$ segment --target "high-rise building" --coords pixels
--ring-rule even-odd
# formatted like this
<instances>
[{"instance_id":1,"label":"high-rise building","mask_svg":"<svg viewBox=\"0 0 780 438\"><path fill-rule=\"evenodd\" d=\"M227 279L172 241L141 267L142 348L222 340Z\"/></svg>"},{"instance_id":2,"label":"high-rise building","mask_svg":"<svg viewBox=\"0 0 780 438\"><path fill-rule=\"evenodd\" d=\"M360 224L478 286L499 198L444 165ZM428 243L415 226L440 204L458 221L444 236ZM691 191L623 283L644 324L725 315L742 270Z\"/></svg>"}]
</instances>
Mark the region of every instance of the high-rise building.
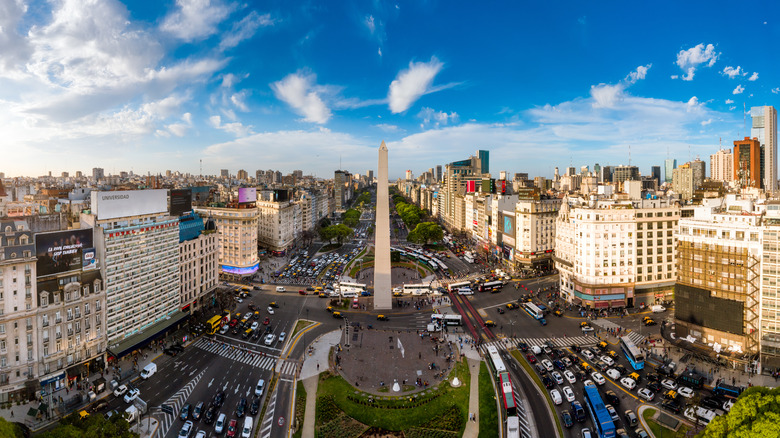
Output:
<instances>
[{"instance_id":1,"label":"high-rise building","mask_svg":"<svg viewBox=\"0 0 780 438\"><path fill-rule=\"evenodd\" d=\"M589 173L589 166L587 165L582 165L580 169L580 174L582 174L584 175Z\"/></svg>"},{"instance_id":2,"label":"high-rise building","mask_svg":"<svg viewBox=\"0 0 780 438\"><path fill-rule=\"evenodd\" d=\"M240 169L237 173L237 179L242 181L246 181L248 178L248 174L246 170L242 169Z\"/></svg>"},{"instance_id":3,"label":"high-rise building","mask_svg":"<svg viewBox=\"0 0 780 438\"><path fill-rule=\"evenodd\" d=\"M666 159L664 163L664 167L665 171L664 176L664 182L668 183L672 183L673 175L673 170L677 168L677 159Z\"/></svg>"},{"instance_id":4,"label":"high-rise building","mask_svg":"<svg viewBox=\"0 0 780 438\"><path fill-rule=\"evenodd\" d=\"M477 153L480 164L480 174L486 174L490 173L489 167L489 151L485 150L478 150Z\"/></svg>"},{"instance_id":5,"label":"high-rise building","mask_svg":"<svg viewBox=\"0 0 780 438\"><path fill-rule=\"evenodd\" d=\"M657 185L655 186L660 187L661 183L662 183L661 178L661 167L659 166L652 166L651 169L651 178L655 180Z\"/></svg>"},{"instance_id":6,"label":"high-rise building","mask_svg":"<svg viewBox=\"0 0 780 438\"><path fill-rule=\"evenodd\" d=\"M413 174L411 170L406 170L405 174L405 178L408 182L409 181L413 179Z\"/></svg>"},{"instance_id":7,"label":"high-rise building","mask_svg":"<svg viewBox=\"0 0 780 438\"><path fill-rule=\"evenodd\" d=\"M335 204L334 208L337 211L345 210L347 202L352 198L352 192L351 175L348 171L337 170L334 174L334 192Z\"/></svg>"},{"instance_id":8,"label":"high-rise building","mask_svg":"<svg viewBox=\"0 0 780 438\"><path fill-rule=\"evenodd\" d=\"M366 172L368 182L370 185L373 181L374 177L374 171L372 170L367 170L367 174Z\"/></svg>"},{"instance_id":9,"label":"high-rise building","mask_svg":"<svg viewBox=\"0 0 780 438\"><path fill-rule=\"evenodd\" d=\"M746 187L761 188L763 182L761 168L761 150L760 141L746 137L742 140L738 140L734 141L733 159L733 180L737 182L741 187Z\"/></svg>"},{"instance_id":10,"label":"high-rise building","mask_svg":"<svg viewBox=\"0 0 780 438\"><path fill-rule=\"evenodd\" d=\"M195 207L194 211L203 217L209 217L214 220L217 230L219 253L219 268L221 273L227 276L240 278L253 275L259 269L258 246L258 210L252 202L234 207L221 208L217 207Z\"/></svg>"},{"instance_id":11,"label":"high-rise building","mask_svg":"<svg viewBox=\"0 0 780 438\"><path fill-rule=\"evenodd\" d=\"M777 135L777 112L775 108L771 106L760 106L758 107L752 107L750 112L752 120L751 137L757 138L761 146L762 156L762 187L767 191L772 193L777 191L778 178Z\"/></svg>"},{"instance_id":12,"label":"high-rise building","mask_svg":"<svg viewBox=\"0 0 780 438\"><path fill-rule=\"evenodd\" d=\"M698 159L684 164L673 170L673 174L672 189L683 199L692 199L694 192L703 184L706 174L706 167L703 161Z\"/></svg>"},{"instance_id":13,"label":"high-rise building","mask_svg":"<svg viewBox=\"0 0 780 438\"><path fill-rule=\"evenodd\" d=\"M106 331L109 353L115 357L122 357L157 336L173 328L187 316L179 307L180 279L179 254L179 218L168 216L168 189L157 190L91 191L91 214L81 213L81 226L94 228L95 246L100 264L104 269L107 320Z\"/></svg>"},{"instance_id":14,"label":"high-rise building","mask_svg":"<svg viewBox=\"0 0 780 438\"><path fill-rule=\"evenodd\" d=\"M105 178L104 169L102 168L93 168L92 170L93 178L96 182Z\"/></svg>"},{"instance_id":15,"label":"high-rise building","mask_svg":"<svg viewBox=\"0 0 780 438\"><path fill-rule=\"evenodd\" d=\"M289 190L271 190L258 193L258 199L256 203L258 211L258 243L270 251L282 252L292 246L302 231L301 204L293 200L289 194ZM283 195L279 196L280 191Z\"/></svg>"},{"instance_id":16,"label":"high-rise building","mask_svg":"<svg viewBox=\"0 0 780 438\"><path fill-rule=\"evenodd\" d=\"M601 166L597 162L593 167L593 175L595 175L599 180L600 183L601 181L602 176L601 173Z\"/></svg>"},{"instance_id":17,"label":"high-rise building","mask_svg":"<svg viewBox=\"0 0 780 438\"><path fill-rule=\"evenodd\" d=\"M614 167L613 173L613 177L612 181L616 183L621 183L625 181L634 180L639 180L639 170L637 166L632 166L623 165Z\"/></svg>"},{"instance_id":18,"label":"high-rise building","mask_svg":"<svg viewBox=\"0 0 780 438\"><path fill-rule=\"evenodd\" d=\"M221 178L229 178L230 174L228 169L221 169L220 174Z\"/></svg>"},{"instance_id":19,"label":"high-rise building","mask_svg":"<svg viewBox=\"0 0 780 438\"><path fill-rule=\"evenodd\" d=\"M729 182L734 180L734 173L733 169L734 161L733 155L731 150L726 150L722 149L714 154L710 155L711 171L711 179L724 182Z\"/></svg>"},{"instance_id":20,"label":"high-rise building","mask_svg":"<svg viewBox=\"0 0 780 438\"><path fill-rule=\"evenodd\" d=\"M218 256L218 239L215 222L211 219L203 220L196 212L190 212L180 217L179 238L180 272L180 309L200 310L204 306L209 306L214 298L213 294L218 284L219 277Z\"/></svg>"},{"instance_id":21,"label":"high-rise building","mask_svg":"<svg viewBox=\"0 0 780 438\"><path fill-rule=\"evenodd\" d=\"M601 169L599 178L600 182L605 183L609 183L613 182L613 180L614 166L603 166Z\"/></svg>"},{"instance_id":22,"label":"high-rise building","mask_svg":"<svg viewBox=\"0 0 780 438\"><path fill-rule=\"evenodd\" d=\"M442 180L442 167L441 165L437 165L436 168L436 180L437 182L441 182Z\"/></svg>"}]
</instances>

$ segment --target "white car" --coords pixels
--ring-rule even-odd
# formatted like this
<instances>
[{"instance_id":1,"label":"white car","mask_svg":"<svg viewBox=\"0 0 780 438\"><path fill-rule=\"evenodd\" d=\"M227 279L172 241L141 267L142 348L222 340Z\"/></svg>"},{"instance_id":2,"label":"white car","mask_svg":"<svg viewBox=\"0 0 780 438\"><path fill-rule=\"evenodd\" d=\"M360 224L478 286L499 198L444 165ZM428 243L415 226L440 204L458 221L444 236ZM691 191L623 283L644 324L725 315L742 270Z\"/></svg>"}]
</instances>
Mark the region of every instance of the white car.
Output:
<instances>
[{"instance_id":1,"label":"white car","mask_svg":"<svg viewBox=\"0 0 780 438\"><path fill-rule=\"evenodd\" d=\"M253 331L257 330L258 326L259 328L259 323L256 321L252 323L251 328Z\"/></svg>"},{"instance_id":2,"label":"white car","mask_svg":"<svg viewBox=\"0 0 780 438\"><path fill-rule=\"evenodd\" d=\"M621 376L620 372L615 369L611 368L605 371L608 377L614 380L618 380Z\"/></svg>"},{"instance_id":3,"label":"white car","mask_svg":"<svg viewBox=\"0 0 780 438\"><path fill-rule=\"evenodd\" d=\"M240 298L236 298L236 302L241 303L243 303L243 300Z\"/></svg>"},{"instance_id":4,"label":"white car","mask_svg":"<svg viewBox=\"0 0 780 438\"><path fill-rule=\"evenodd\" d=\"M268 313L273 315L274 313L274 312L273 308L269 306L267 309Z\"/></svg>"},{"instance_id":5,"label":"white car","mask_svg":"<svg viewBox=\"0 0 780 438\"><path fill-rule=\"evenodd\" d=\"M655 393L651 390L648 388L640 388L637 393L639 396L647 401L652 401L654 397Z\"/></svg>"},{"instance_id":6,"label":"white car","mask_svg":"<svg viewBox=\"0 0 780 438\"><path fill-rule=\"evenodd\" d=\"M223 413L219 414L219 415L215 424L215 434L219 434L223 433L225 426L226 419L226 415Z\"/></svg>"},{"instance_id":7,"label":"white car","mask_svg":"<svg viewBox=\"0 0 780 438\"><path fill-rule=\"evenodd\" d=\"M601 374L597 372L593 372L592 374L591 372L591 378L600 386L605 384L606 383L606 379Z\"/></svg>"},{"instance_id":8,"label":"white car","mask_svg":"<svg viewBox=\"0 0 780 438\"><path fill-rule=\"evenodd\" d=\"M622 377L624 378L620 379L620 383L625 387L630 390L633 390L636 386L636 381L633 379L629 377Z\"/></svg>"},{"instance_id":9,"label":"white car","mask_svg":"<svg viewBox=\"0 0 780 438\"><path fill-rule=\"evenodd\" d=\"M286 337L286 332L281 332L278 338L278 342L279 342L283 343L285 341Z\"/></svg>"},{"instance_id":10,"label":"white car","mask_svg":"<svg viewBox=\"0 0 780 438\"><path fill-rule=\"evenodd\" d=\"M585 349L583 350L582 351L582 355L588 359L588 360L592 360L596 357L595 356L590 350Z\"/></svg>"},{"instance_id":11,"label":"white car","mask_svg":"<svg viewBox=\"0 0 780 438\"><path fill-rule=\"evenodd\" d=\"M553 365L551 361L547 359L543 359L542 362L542 364L548 372L552 372L554 368L553 369Z\"/></svg>"},{"instance_id":12,"label":"white car","mask_svg":"<svg viewBox=\"0 0 780 438\"><path fill-rule=\"evenodd\" d=\"M198 431L196 435L195 434L195 438L206 438L207 433L204 431Z\"/></svg>"},{"instance_id":13,"label":"white car","mask_svg":"<svg viewBox=\"0 0 780 438\"><path fill-rule=\"evenodd\" d=\"M560 392L556 389L552 389L550 392L551 397L555 405L559 405L562 404L562 398Z\"/></svg>"},{"instance_id":14,"label":"white car","mask_svg":"<svg viewBox=\"0 0 780 438\"><path fill-rule=\"evenodd\" d=\"M137 388L133 388L126 393L124 397L124 401L127 403L130 403L138 397L141 391Z\"/></svg>"},{"instance_id":15,"label":"white car","mask_svg":"<svg viewBox=\"0 0 780 438\"><path fill-rule=\"evenodd\" d=\"M587 332L594 331L594 328L592 326L588 325L584 326L582 326L581 329L583 332Z\"/></svg>"},{"instance_id":16,"label":"white car","mask_svg":"<svg viewBox=\"0 0 780 438\"><path fill-rule=\"evenodd\" d=\"M694 396L694 392L691 388L682 386L676 390L679 395L684 397L687 398L691 398Z\"/></svg>"},{"instance_id":17,"label":"white car","mask_svg":"<svg viewBox=\"0 0 780 438\"><path fill-rule=\"evenodd\" d=\"M734 400L729 400L725 402L724 401L723 407L722 405L724 411L728 413L734 404Z\"/></svg>"},{"instance_id":18,"label":"white car","mask_svg":"<svg viewBox=\"0 0 780 438\"><path fill-rule=\"evenodd\" d=\"M267 347L268 346L272 345L275 340L275 335L271 333L267 334L264 339L264 343Z\"/></svg>"},{"instance_id":19,"label":"white car","mask_svg":"<svg viewBox=\"0 0 780 438\"><path fill-rule=\"evenodd\" d=\"M576 381L576 377L573 372L572 372L568 370L564 371L564 376L569 383L574 384Z\"/></svg>"},{"instance_id":20,"label":"white car","mask_svg":"<svg viewBox=\"0 0 780 438\"><path fill-rule=\"evenodd\" d=\"M534 355L539 355L543 352L542 351L541 347L535 345L530 347Z\"/></svg>"},{"instance_id":21,"label":"white car","mask_svg":"<svg viewBox=\"0 0 780 438\"><path fill-rule=\"evenodd\" d=\"M583 386L596 386L594 382L592 380L588 379L583 381Z\"/></svg>"},{"instance_id":22,"label":"white car","mask_svg":"<svg viewBox=\"0 0 780 438\"><path fill-rule=\"evenodd\" d=\"M571 387L570 386L566 386L562 388L562 391L565 397L568 402L571 402L575 400L575 395Z\"/></svg>"},{"instance_id":23,"label":"white car","mask_svg":"<svg viewBox=\"0 0 780 438\"><path fill-rule=\"evenodd\" d=\"M612 366L614 365L614 361L611 357L604 355L602 356L600 356L600 360L607 364L608 366Z\"/></svg>"},{"instance_id":24,"label":"white car","mask_svg":"<svg viewBox=\"0 0 780 438\"><path fill-rule=\"evenodd\" d=\"M557 371L553 371L551 374L554 380L557 384L562 385L564 382L563 378L559 372Z\"/></svg>"},{"instance_id":25,"label":"white car","mask_svg":"<svg viewBox=\"0 0 780 438\"><path fill-rule=\"evenodd\" d=\"M189 438L192 432L193 426L193 425L192 421L186 421L182 427L178 435L178 438Z\"/></svg>"},{"instance_id":26,"label":"white car","mask_svg":"<svg viewBox=\"0 0 780 438\"><path fill-rule=\"evenodd\" d=\"M675 390L677 387L677 385L673 380L669 379L665 379L661 381L661 386L670 390Z\"/></svg>"},{"instance_id":27,"label":"white car","mask_svg":"<svg viewBox=\"0 0 780 438\"><path fill-rule=\"evenodd\" d=\"M116 397L119 397L125 394L128 390L127 386L125 385L121 385L115 389L114 392L113 392Z\"/></svg>"}]
</instances>

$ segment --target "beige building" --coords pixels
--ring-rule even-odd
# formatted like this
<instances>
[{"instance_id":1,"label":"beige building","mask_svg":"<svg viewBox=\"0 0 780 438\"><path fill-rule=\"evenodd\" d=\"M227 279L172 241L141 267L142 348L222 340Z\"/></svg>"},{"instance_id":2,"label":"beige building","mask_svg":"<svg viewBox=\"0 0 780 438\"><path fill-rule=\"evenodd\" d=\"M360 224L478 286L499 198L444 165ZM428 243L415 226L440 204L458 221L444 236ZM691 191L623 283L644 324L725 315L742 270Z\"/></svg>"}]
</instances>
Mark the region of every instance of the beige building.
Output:
<instances>
[{"instance_id":1,"label":"beige building","mask_svg":"<svg viewBox=\"0 0 780 438\"><path fill-rule=\"evenodd\" d=\"M195 216L188 220L200 222L196 238L191 238L195 233L188 234L180 233L179 252L181 289L180 294L180 308L185 309L199 310L217 287L219 278L219 266L218 262L219 244L215 221L207 220L205 225L200 217ZM185 224L189 216L183 216L179 219Z\"/></svg>"},{"instance_id":2,"label":"beige building","mask_svg":"<svg viewBox=\"0 0 780 438\"><path fill-rule=\"evenodd\" d=\"M517 202L515 207L516 227L515 261L518 269L529 271L540 269L553 269L552 255L555 248L556 222L562 199L535 196L537 197L521 197Z\"/></svg>"},{"instance_id":3,"label":"beige building","mask_svg":"<svg viewBox=\"0 0 780 438\"><path fill-rule=\"evenodd\" d=\"M237 276L244 276L253 275L258 269L259 264L258 251L258 209L251 204L244 208L214 207L195 207L194 211L203 217L211 217L216 223L218 242L218 261L221 274Z\"/></svg>"},{"instance_id":4,"label":"beige building","mask_svg":"<svg viewBox=\"0 0 780 438\"><path fill-rule=\"evenodd\" d=\"M302 225L301 204L293 201L284 196L282 200L276 201L278 191L265 191L258 194L258 199L256 205L258 213L257 231L259 245L266 248L270 251L284 251L294 244L295 240L302 233ZM280 191L287 194L287 191Z\"/></svg>"},{"instance_id":5,"label":"beige building","mask_svg":"<svg viewBox=\"0 0 780 438\"><path fill-rule=\"evenodd\" d=\"M726 150L722 149L714 154L710 155L711 175L711 179L728 183L734 180L734 172L733 168L734 162L734 158L731 150Z\"/></svg>"}]
</instances>

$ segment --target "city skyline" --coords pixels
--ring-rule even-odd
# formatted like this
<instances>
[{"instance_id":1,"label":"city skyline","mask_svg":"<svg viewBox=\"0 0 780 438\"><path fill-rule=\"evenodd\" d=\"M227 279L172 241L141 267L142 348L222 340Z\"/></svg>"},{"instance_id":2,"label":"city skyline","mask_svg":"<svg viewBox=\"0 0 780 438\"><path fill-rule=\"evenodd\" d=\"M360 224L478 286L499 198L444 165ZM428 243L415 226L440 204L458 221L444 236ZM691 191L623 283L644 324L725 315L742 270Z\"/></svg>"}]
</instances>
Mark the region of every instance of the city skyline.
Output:
<instances>
[{"instance_id":1,"label":"city skyline","mask_svg":"<svg viewBox=\"0 0 780 438\"><path fill-rule=\"evenodd\" d=\"M493 155L492 175L502 170L552 177L554 167L633 164L645 175L668 156L682 163L698 157L707 162L709 155L750 134L750 116L744 125L743 109L776 103L780 82L764 42L780 36L772 3L755 8L726 4L714 8L704 2L670 8L618 5L456 5L437 3L254 4L183 0L154 4L130 2L12 2L0 23L0 112L4 137L5 176L34 176L104 167L107 172L163 173L167 168L198 175L202 159L204 174L217 175L220 169L278 169L287 174L296 168L326 179L338 168L361 174L375 166L373 151L385 139L390 153L390 179L397 179L409 168L415 175L485 149ZM733 22L746 23L752 32L727 32Z\"/></svg>"}]
</instances>

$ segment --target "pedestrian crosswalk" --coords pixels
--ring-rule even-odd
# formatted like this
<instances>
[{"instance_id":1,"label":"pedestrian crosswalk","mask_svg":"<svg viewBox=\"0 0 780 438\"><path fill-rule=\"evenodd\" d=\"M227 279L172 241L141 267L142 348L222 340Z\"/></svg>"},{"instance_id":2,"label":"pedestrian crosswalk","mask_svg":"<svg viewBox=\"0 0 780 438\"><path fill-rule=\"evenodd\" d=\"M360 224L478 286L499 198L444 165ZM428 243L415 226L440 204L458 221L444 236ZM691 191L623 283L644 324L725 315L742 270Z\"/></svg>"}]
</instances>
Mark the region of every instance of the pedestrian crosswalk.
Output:
<instances>
[{"instance_id":1,"label":"pedestrian crosswalk","mask_svg":"<svg viewBox=\"0 0 780 438\"><path fill-rule=\"evenodd\" d=\"M575 337L567 337L545 338L516 338L516 342L523 342L531 346L542 346L551 341L556 347L568 347L575 343L580 346L595 345L600 340L593 336L577 336Z\"/></svg>"},{"instance_id":2,"label":"pedestrian crosswalk","mask_svg":"<svg viewBox=\"0 0 780 438\"><path fill-rule=\"evenodd\" d=\"M194 344L197 347L209 352L220 355L235 361L266 370L271 370L275 368L279 358L262 352L243 348L240 349L230 344L212 341L202 338ZM279 369L280 374L288 376L296 375L298 363L291 361L283 361Z\"/></svg>"},{"instance_id":3,"label":"pedestrian crosswalk","mask_svg":"<svg viewBox=\"0 0 780 438\"><path fill-rule=\"evenodd\" d=\"M629 337L631 341L633 341L635 345L639 345L643 343L645 341L646 337L636 332L629 332L627 336Z\"/></svg>"}]
</instances>

